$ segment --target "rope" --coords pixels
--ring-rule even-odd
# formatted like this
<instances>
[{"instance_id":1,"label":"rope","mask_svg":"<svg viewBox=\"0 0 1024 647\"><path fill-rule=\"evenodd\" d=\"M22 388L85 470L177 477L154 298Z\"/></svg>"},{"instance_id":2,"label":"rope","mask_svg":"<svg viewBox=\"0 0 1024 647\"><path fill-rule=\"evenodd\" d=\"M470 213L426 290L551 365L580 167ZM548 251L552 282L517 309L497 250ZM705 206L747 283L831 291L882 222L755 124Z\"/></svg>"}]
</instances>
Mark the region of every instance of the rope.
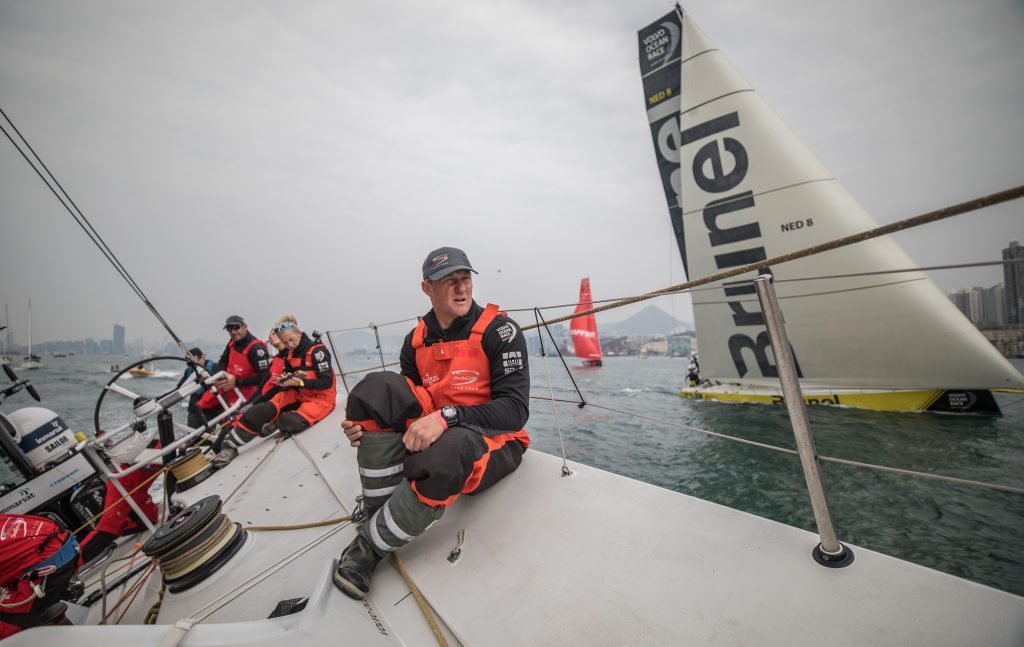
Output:
<instances>
[{"instance_id":1,"label":"rope","mask_svg":"<svg viewBox=\"0 0 1024 647\"><path fill-rule=\"evenodd\" d=\"M266 579L275 572L326 540L332 537L344 528L344 524L339 524L338 526L313 539L305 545L265 569L209 603L204 607L191 614L196 623L201 622L229 602Z\"/></svg>"},{"instance_id":2,"label":"rope","mask_svg":"<svg viewBox=\"0 0 1024 647\"><path fill-rule=\"evenodd\" d=\"M396 553L392 553L392 563L399 572L407 584L412 594L429 625L432 632L439 645L444 647L448 647L448 643L436 622L430 609L425 599L405 567L400 557Z\"/></svg>"},{"instance_id":3,"label":"rope","mask_svg":"<svg viewBox=\"0 0 1024 647\"><path fill-rule=\"evenodd\" d=\"M267 531L279 531L296 530L320 527L340 523L351 520L351 515L347 515L316 522L286 525L270 525L246 527L245 530L254 532Z\"/></svg>"},{"instance_id":4,"label":"rope","mask_svg":"<svg viewBox=\"0 0 1024 647\"><path fill-rule=\"evenodd\" d=\"M821 455L816 455L819 460L834 463L936 480L1018 494L1024 494L1024 488L1000 484L991 483L905 469L866 463ZM792 455L799 455L796 450L771 445L707 430L671 421L663 420L590 402L587 404L592 407L665 425L702 433L707 435L748 445ZM553 400L559 402L576 404L571 400L561 399ZM531 399L548 400L544 396L531 396Z\"/></svg>"},{"instance_id":5,"label":"rope","mask_svg":"<svg viewBox=\"0 0 1024 647\"><path fill-rule=\"evenodd\" d=\"M166 590L166 583L162 582L158 595L158 599L151 607L145 616L143 624L150 625L156 624L159 613Z\"/></svg>"},{"instance_id":6,"label":"rope","mask_svg":"<svg viewBox=\"0 0 1024 647\"><path fill-rule=\"evenodd\" d=\"M275 443L267 453L260 460L255 467L251 470L247 474L223 501L225 503L233 497L241 488L258 470L271 456L285 439L286 438L282 435L277 438Z\"/></svg>"},{"instance_id":7,"label":"rope","mask_svg":"<svg viewBox=\"0 0 1024 647\"><path fill-rule=\"evenodd\" d=\"M128 555L122 558L115 559L107 562L101 572L100 579L102 603L102 621L98 624L103 624L108 616L106 604L107 602L106 571L109 566L115 563L134 559L140 551L141 546L136 545L135 549ZM118 602L111 611L116 610L121 601Z\"/></svg>"},{"instance_id":8,"label":"rope","mask_svg":"<svg viewBox=\"0 0 1024 647\"><path fill-rule=\"evenodd\" d=\"M342 498L325 477L323 471L303 445L299 440L298 437L293 435L291 437L295 444L306 457L314 468L315 468L326 486L344 511L349 511Z\"/></svg>"},{"instance_id":9,"label":"rope","mask_svg":"<svg viewBox=\"0 0 1024 647\"><path fill-rule=\"evenodd\" d=\"M432 613L415 583L405 568L397 554L393 554L393 563L402 575L406 582L427 622L439 644L446 647L448 644L440 630ZM248 528L246 530L264 530L268 531L287 530L324 526L352 520L350 515L318 522L288 526L259 526ZM344 510L348 510L342 498L326 478L323 471L296 436L292 435L292 439L310 462L332 494Z\"/></svg>"},{"instance_id":10,"label":"rope","mask_svg":"<svg viewBox=\"0 0 1024 647\"><path fill-rule=\"evenodd\" d=\"M131 595L120 614L114 624L120 624L138 595L149 576L151 575L156 565L154 563L145 575L139 579L129 592L124 595L121 600L127 599L129 594Z\"/></svg>"},{"instance_id":11,"label":"rope","mask_svg":"<svg viewBox=\"0 0 1024 647\"><path fill-rule=\"evenodd\" d=\"M145 583L148 578L156 568L156 563L151 564L146 573L132 584L132 585L110 610L109 613L105 613L101 619L97 624L102 625L107 624L107 621L131 595L131 599L125 607L121 615L115 623L118 624Z\"/></svg>"},{"instance_id":12,"label":"rope","mask_svg":"<svg viewBox=\"0 0 1024 647\"><path fill-rule=\"evenodd\" d=\"M175 477L176 482L180 483L192 478L205 470L210 464L205 455L200 451L191 450L192 453L185 456L183 460L177 461L168 466L168 467Z\"/></svg>"}]
</instances>

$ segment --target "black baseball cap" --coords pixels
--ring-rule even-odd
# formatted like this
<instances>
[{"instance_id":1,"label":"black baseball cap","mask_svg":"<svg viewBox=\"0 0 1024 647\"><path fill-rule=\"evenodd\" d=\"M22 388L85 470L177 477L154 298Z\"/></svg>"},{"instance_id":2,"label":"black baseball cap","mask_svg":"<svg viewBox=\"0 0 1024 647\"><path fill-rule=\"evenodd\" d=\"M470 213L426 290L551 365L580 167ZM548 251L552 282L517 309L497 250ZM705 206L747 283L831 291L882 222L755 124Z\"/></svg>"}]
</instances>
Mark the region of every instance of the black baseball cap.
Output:
<instances>
[{"instance_id":1,"label":"black baseball cap","mask_svg":"<svg viewBox=\"0 0 1024 647\"><path fill-rule=\"evenodd\" d=\"M472 267L466 254L462 250L452 247L443 247L434 250L427 255L422 267L423 278L432 281L440 279L457 270L468 270L477 273Z\"/></svg>"},{"instance_id":2,"label":"black baseball cap","mask_svg":"<svg viewBox=\"0 0 1024 647\"><path fill-rule=\"evenodd\" d=\"M238 326L245 325L245 321L241 316L235 315L230 315L226 320L224 327L226 329L230 326Z\"/></svg>"}]
</instances>

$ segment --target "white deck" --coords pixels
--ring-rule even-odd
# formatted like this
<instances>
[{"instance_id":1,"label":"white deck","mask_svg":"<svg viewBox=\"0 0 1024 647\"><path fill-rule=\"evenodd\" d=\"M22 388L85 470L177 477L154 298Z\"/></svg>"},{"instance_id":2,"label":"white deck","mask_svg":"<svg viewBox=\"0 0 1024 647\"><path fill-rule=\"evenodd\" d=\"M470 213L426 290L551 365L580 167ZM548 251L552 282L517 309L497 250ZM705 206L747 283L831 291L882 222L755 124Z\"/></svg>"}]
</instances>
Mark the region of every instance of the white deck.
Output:
<instances>
[{"instance_id":1,"label":"white deck","mask_svg":"<svg viewBox=\"0 0 1024 647\"><path fill-rule=\"evenodd\" d=\"M810 555L817 536L778 523L573 463L574 477L560 478L561 460L529 450L519 471L481 496L461 498L434 527L400 553L419 588L436 611L452 645L670 645L1024 645L1024 598L856 547L854 564L834 571L815 564ZM215 577L184 593L165 596L157 626L64 627L29 630L10 639L8 645L127 645L159 643L181 617L201 619L181 640L180 645L437 644L396 569L385 563L378 568L372 593L365 606L342 595L329 582L333 561L355 532L346 524L298 531L251 533L246 545ZM339 429L341 407L329 419L298 437L318 465L314 468L292 440L285 441L223 508L230 518L245 525L303 523L343 514L320 474L349 502L359 491L354 452ZM215 491L225 497L275 444L270 439L251 443L231 465L185 494L190 502ZM264 620L279 600L311 596L306 610L284 618ZM133 607L126 620L140 622L158 586L155 576ZM467 530L463 555L454 567L446 561L461 529Z\"/></svg>"}]
</instances>

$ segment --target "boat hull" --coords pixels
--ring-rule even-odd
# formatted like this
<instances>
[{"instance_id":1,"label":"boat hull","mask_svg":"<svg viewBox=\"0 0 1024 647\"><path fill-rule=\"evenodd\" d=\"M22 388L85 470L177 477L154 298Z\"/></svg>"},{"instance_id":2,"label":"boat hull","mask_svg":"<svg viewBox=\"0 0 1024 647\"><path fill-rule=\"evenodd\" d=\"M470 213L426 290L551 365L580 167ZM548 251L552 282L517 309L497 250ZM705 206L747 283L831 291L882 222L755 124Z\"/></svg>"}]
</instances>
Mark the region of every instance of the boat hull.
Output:
<instances>
[{"instance_id":1,"label":"boat hull","mask_svg":"<svg viewBox=\"0 0 1024 647\"><path fill-rule=\"evenodd\" d=\"M827 390L804 390L803 397L806 405L842 406L880 411L922 411L1002 415L991 391L985 390L930 389L910 390L875 390L831 389ZM732 384L708 386L684 387L680 392L681 397L727 402L784 405L786 400L780 389L760 388Z\"/></svg>"}]
</instances>

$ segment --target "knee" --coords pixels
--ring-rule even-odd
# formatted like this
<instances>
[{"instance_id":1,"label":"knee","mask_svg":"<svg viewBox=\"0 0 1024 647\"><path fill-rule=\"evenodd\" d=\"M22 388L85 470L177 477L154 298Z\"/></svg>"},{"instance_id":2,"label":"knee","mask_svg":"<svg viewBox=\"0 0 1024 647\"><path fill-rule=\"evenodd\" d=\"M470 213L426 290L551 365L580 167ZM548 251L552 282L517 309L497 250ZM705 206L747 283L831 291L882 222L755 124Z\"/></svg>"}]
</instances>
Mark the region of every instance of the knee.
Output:
<instances>
[{"instance_id":1,"label":"knee","mask_svg":"<svg viewBox=\"0 0 1024 647\"><path fill-rule=\"evenodd\" d=\"M280 416L277 422L277 428L281 431L287 433L297 433L302 431L310 426L309 422L300 415L294 412L289 412Z\"/></svg>"}]
</instances>

